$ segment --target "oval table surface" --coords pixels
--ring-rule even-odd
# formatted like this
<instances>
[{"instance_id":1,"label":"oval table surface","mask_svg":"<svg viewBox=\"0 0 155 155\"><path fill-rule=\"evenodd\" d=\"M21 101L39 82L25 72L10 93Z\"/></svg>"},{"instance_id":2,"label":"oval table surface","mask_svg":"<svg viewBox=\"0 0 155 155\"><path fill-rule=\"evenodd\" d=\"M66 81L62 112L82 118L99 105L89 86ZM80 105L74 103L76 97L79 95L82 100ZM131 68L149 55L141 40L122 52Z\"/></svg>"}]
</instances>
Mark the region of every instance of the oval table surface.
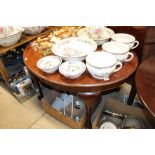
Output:
<instances>
[{"instance_id":1,"label":"oval table surface","mask_svg":"<svg viewBox=\"0 0 155 155\"><path fill-rule=\"evenodd\" d=\"M124 63L123 62L123 67L117 72L114 73L109 76L110 80L107 81L101 80L96 79L91 76L87 70L79 77L76 79L69 79L60 74L58 70L54 74L49 74L45 73L38 68L37 69L37 64L36 66L38 60L43 57L43 54L33 50L31 46L29 44L25 50L23 56L24 62L30 72L42 82L56 89L66 91L73 93L77 93L84 102L86 106L86 128L91 128L91 115L93 106L96 104L99 97L102 91L104 91L112 89L117 87L124 83L135 71L138 65L138 59L135 53L133 58L130 62Z\"/></svg>"},{"instance_id":2,"label":"oval table surface","mask_svg":"<svg viewBox=\"0 0 155 155\"><path fill-rule=\"evenodd\" d=\"M86 70L84 74L82 74L79 78L75 79L69 79L60 74L59 71L56 72L52 74L49 74L45 73L38 68L37 69L37 64L36 66L38 60L44 56L40 53L33 50L31 46L28 46L25 50L23 55L24 61L25 64L30 71L37 77L42 81L51 86L62 90L74 92L88 92L103 91L111 89L116 87L120 85L129 77L134 73L138 65L138 60L136 54L134 54L134 58L129 62L127 63L123 63L123 67L117 72L116 72L111 75L110 76L110 80L106 81L102 80L99 80L94 78L89 74L87 70Z\"/></svg>"},{"instance_id":3,"label":"oval table surface","mask_svg":"<svg viewBox=\"0 0 155 155\"><path fill-rule=\"evenodd\" d=\"M145 107L149 110L151 114L155 117L155 56L151 56L142 62L138 68L136 74L135 82L138 95L140 99L143 103Z\"/></svg>"}]
</instances>

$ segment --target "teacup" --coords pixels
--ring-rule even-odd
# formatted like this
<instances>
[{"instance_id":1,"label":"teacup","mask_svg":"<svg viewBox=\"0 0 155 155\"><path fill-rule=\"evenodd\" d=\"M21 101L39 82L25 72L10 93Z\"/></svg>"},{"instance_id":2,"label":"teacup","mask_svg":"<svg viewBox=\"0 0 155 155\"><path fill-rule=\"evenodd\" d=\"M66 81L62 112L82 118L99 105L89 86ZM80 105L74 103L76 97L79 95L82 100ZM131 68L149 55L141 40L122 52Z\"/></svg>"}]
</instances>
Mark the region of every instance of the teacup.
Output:
<instances>
[{"instance_id":1,"label":"teacup","mask_svg":"<svg viewBox=\"0 0 155 155\"><path fill-rule=\"evenodd\" d=\"M108 52L112 54L116 57L118 61L123 62L127 62L133 59L134 56L133 53L129 52L130 48L129 50L129 46L123 43L117 42L107 42L103 44L102 47L103 51Z\"/></svg>"},{"instance_id":2,"label":"teacup","mask_svg":"<svg viewBox=\"0 0 155 155\"><path fill-rule=\"evenodd\" d=\"M117 61L116 57L110 53L106 52L99 51L101 52L94 52L90 54L86 57L86 65L89 72L94 78L98 79L109 80L109 76L113 73L116 72L122 68L122 63Z\"/></svg>"},{"instance_id":3,"label":"teacup","mask_svg":"<svg viewBox=\"0 0 155 155\"><path fill-rule=\"evenodd\" d=\"M124 43L129 46L130 49L135 49L139 44L139 43L135 38L135 37L129 34L123 33L117 33L112 36L112 41L114 41Z\"/></svg>"}]
</instances>

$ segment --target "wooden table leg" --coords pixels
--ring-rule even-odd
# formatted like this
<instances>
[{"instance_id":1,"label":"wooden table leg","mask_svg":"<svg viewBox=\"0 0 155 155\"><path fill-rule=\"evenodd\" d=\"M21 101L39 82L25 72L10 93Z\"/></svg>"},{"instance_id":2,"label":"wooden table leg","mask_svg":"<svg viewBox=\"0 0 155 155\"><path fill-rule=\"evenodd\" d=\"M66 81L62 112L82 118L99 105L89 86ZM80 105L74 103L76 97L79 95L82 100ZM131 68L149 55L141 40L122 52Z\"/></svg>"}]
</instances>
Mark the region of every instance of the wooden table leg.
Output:
<instances>
[{"instance_id":1,"label":"wooden table leg","mask_svg":"<svg viewBox=\"0 0 155 155\"><path fill-rule=\"evenodd\" d=\"M8 85L9 75L5 67L1 56L0 59L0 73L4 79L6 83L6 85L7 83Z\"/></svg>"},{"instance_id":2,"label":"wooden table leg","mask_svg":"<svg viewBox=\"0 0 155 155\"><path fill-rule=\"evenodd\" d=\"M130 93L129 96L127 103L128 105L132 105L134 101L134 99L136 95L136 90L134 82L131 87Z\"/></svg>"},{"instance_id":3,"label":"wooden table leg","mask_svg":"<svg viewBox=\"0 0 155 155\"><path fill-rule=\"evenodd\" d=\"M135 80L135 73L134 73L131 78L131 88L127 102L128 105L132 105L134 101L134 99L136 95L137 91L136 93Z\"/></svg>"},{"instance_id":4,"label":"wooden table leg","mask_svg":"<svg viewBox=\"0 0 155 155\"><path fill-rule=\"evenodd\" d=\"M40 101L43 97L43 94L42 89L40 84L39 79L36 78L35 81L37 86L39 90L38 100L39 99Z\"/></svg>"},{"instance_id":5,"label":"wooden table leg","mask_svg":"<svg viewBox=\"0 0 155 155\"><path fill-rule=\"evenodd\" d=\"M101 92L92 92L90 93L78 93L78 96L82 99L86 106L86 128L91 129L92 128L91 119L92 110L93 106L95 106L96 103L100 96Z\"/></svg>"},{"instance_id":6,"label":"wooden table leg","mask_svg":"<svg viewBox=\"0 0 155 155\"><path fill-rule=\"evenodd\" d=\"M38 98L40 101L43 97L43 93L42 90L39 79L36 77L30 72L31 75L34 81L35 86L38 88L39 92Z\"/></svg>"}]
</instances>

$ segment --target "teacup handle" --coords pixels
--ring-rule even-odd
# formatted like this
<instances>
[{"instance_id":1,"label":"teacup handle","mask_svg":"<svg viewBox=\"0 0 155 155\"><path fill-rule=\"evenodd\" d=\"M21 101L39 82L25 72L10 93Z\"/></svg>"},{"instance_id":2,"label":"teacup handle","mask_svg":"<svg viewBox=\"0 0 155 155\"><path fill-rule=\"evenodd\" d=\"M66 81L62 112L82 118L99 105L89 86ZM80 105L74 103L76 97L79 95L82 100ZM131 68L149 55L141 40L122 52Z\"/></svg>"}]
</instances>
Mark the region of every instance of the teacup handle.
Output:
<instances>
[{"instance_id":1,"label":"teacup handle","mask_svg":"<svg viewBox=\"0 0 155 155\"><path fill-rule=\"evenodd\" d=\"M133 53L129 52L127 53L128 55L125 61L126 62L127 62L133 59L134 56ZM128 59L129 54L130 56Z\"/></svg>"},{"instance_id":2,"label":"teacup handle","mask_svg":"<svg viewBox=\"0 0 155 155\"><path fill-rule=\"evenodd\" d=\"M116 68L115 68L114 72L115 72L119 71L122 67L122 63L121 62L117 62L116 65L116 66L120 66Z\"/></svg>"},{"instance_id":3,"label":"teacup handle","mask_svg":"<svg viewBox=\"0 0 155 155\"><path fill-rule=\"evenodd\" d=\"M130 49L134 49L139 45L139 41L136 40L134 43L134 46Z\"/></svg>"}]
</instances>

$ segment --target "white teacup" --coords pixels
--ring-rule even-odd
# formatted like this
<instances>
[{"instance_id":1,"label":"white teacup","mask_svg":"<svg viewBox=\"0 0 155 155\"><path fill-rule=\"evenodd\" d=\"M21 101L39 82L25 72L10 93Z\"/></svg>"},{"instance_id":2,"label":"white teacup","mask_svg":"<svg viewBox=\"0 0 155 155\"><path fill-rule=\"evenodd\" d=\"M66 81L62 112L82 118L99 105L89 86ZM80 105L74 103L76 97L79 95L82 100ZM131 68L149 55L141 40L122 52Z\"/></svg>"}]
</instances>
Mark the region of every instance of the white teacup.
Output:
<instances>
[{"instance_id":1,"label":"white teacup","mask_svg":"<svg viewBox=\"0 0 155 155\"><path fill-rule=\"evenodd\" d=\"M135 37L129 34L123 33L117 33L112 36L112 41L114 41L124 43L129 46L130 49L135 49L139 44L139 43L135 38Z\"/></svg>"},{"instance_id":2,"label":"white teacup","mask_svg":"<svg viewBox=\"0 0 155 155\"><path fill-rule=\"evenodd\" d=\"M116 55L117 60L121 62L127 62L133 59L134 56L133 53L129 52L129 48L126 44L118 42L107 42L103 44L102 47L103 51L109 52L110 53L114 55L115 57Z\"/></svg>"},{"instance_id":3,"label":"white teacup","mask_svg":"<svg viewBox=\"0 0 155 155\"><path fill-rule=\"evenodd\" d=\"M103 52L101 51L99 52L94 52L90 54L86 57L86 65L89 72L94 78L98 79L109 80L109 76L113 73L116 72L122 68L122 63L117 61L116 57L113 55L107 52Z\"/></svg>"}]
</instances>

